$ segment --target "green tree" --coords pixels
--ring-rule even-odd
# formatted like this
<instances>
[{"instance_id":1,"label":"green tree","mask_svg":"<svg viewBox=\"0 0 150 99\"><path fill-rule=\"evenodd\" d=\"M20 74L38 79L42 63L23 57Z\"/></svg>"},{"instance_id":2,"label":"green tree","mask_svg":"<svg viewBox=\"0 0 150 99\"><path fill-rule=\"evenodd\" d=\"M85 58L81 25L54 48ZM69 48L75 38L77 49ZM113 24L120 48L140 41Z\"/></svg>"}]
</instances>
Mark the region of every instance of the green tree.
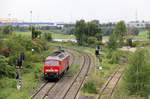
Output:
<instances>
[{"instance_id":1,"label":"green tree","mask_svg":"<svg viewBox=\"0 0 150 99\"><path fill-rule=\"evenodd\" d=\"M121 48L123 45L124 40L124 36L126 36L127 32L126 26L124 22L125 21L121 21L117 23L114 29L114 34L117 38L119 40L119 44Z\"/></svg>"},{"instance_id":2,"label":"green tree","mask_svg":"<svg viewBox=\"0 0 150 99\"><path fill-rule=\"evenodd\" d=\"M99 24L98 26L95 22L91 21L92 22L88 22L87 25L87 32L88 36L94 36L98 35L97 38L97 39L101 40L102 36L101 38L102 34L101 36L101 27L100 29Z\"/></svg>"},{"instance_id":3,"label":"green tree","mask_svg":"<svg viewBox=\"0 0 150 99\"><path fill-rule=\"evenodd\" d=\"M51 34L53 33L47 32L45 33L44 34L44 40L45 38L48 42L51 41L52 41L52 35Z\"/></svg>"},{"instance_id":4,"label":"green tree","mask_svg":"<svg viewBox=\"0 0 150 99\"><path fill-rule=\"evenodd\" d=\"M31 35L32 39L39 38L41 38L41 34L42 32L38 30L36 30L34 26L30 26L29 29L30 30L32 34Z\"/></svg>"},{"instance_id":5,"label":"green tree","mask_svg":"<svg viewBox=\"0 0 150 99\"><path fill-rule=\"evenodd\" d=\"M15 68L12 66L8 65L8 61L7 60L4 56L0 55L0 78L5 77L15 78L16 76Z\"/></svg>"},{"instance_id":6,"label":"green tree","mask_svg":"<svg viewBox=\"0 0 150 99\"><path fill-rule=\"evenodd\" d=\"M4 26L2 32L4 35L12 34L13 30L13 26L11 25L6 25L8 26Z\"/></svg>"},{"instance_id":7,"label":"green tree","mask_svg":"<svg viewBox=\"0 0 150 99\"><path fill-rule=\"evenodd\" d=\"M92 22L95 22L99 27L100 23L99 20L92 20Z\"/></svg>"},{"instance_id":8,"label":"green tree","mask_svg":"<svg viewBox=\"0 0 150 99\"><path fill-rule=\"evenodd\" d=\"M86 38L86 31L87 27L86 29L87 26L84 20L79 20L81 21L77 21L75 27L75 35L79 46L80 45L84 45L85 41L87 41Z\"/></svg>"},{"instance_id":9,"label":"green tree","mask_svg":"<svg viewBox=\"0 0 150 99\"><path fill-rule=\"evenodd\" d=\"M97 39L98 38L94 37L90 36L92 37L88 37L88 45L92 46L90 47L95 47L97 40Z\"/></svg>"},{"instance_id":10,"label":"green tree","mask_svg":"<svg viewBox=\"0 0 150 99\"><path fill-rule=\"evenodd\" d=\"M79 20L81 21L77 21L75 28L75 34L77 41L79 45L87 45L88 41L88 37L95 37L98 41L102 41L102 39L101 28L98 26L100 25L98 25L94 22L92 21L87 23L86 24L84 20Z\"/></svg>"},{"instance_id":11,"label":"green tree","mask_svg":"<svg viewBox=\"0 0 150 99\"><path fill-rule=\"evenodd\" d=\"M131 95L135 95L146 96L149 94L150 88L150 75L149 77L150 73L150 66L148 58L149 60L149 55L148 57L149 53L148 50L144 49L138 49L131 57L130 55L129 62L129 66L125 74L124 81L125 79L125 88L128 89L128 90Z\"/></svg>"},{"instance_id":12,"label":"green tree","mask_svg":"<svg viewBox=\"0 0 150 99\"><path fill-rule=\"evenodd\" d=\"M109 40L107 44L107 47L111 50L116 50L118 46L117 40L116 36L112 34L109 38Z\"/></svg>"},{"instance_id":13,"label":"green tree","mask_svg":"<svg viewBox=\"0 0 150 99\"><path fill-rule=\"evenodd\" d=\"M150 28L149 26L148 33L148 38L150 41Z\"/></svg>"}]
</instances>

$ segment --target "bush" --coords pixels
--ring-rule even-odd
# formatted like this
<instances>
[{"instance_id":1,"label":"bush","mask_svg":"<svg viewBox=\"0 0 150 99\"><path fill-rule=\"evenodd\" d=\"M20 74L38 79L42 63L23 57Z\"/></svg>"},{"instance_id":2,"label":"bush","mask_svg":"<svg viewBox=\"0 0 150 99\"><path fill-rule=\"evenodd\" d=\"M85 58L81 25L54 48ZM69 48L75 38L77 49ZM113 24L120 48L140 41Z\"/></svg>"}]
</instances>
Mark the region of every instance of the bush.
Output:
<instances>
[{"instance_id":1,"label":"bush","mask_svg":"<svg viewBox=\"0 0 150 99\"><path fill-rule=\"evenodd\" d=\"M96 85L93 81L89 81L85 83L81 90L84 92L91 93L97 93L98 91L96 87Z\"/></svg>"},{"instance_id":2,"label":"bush","mask_svg":"<svg viewBox=\"0 0 150 99\"><path fill-rule=\"evenodd\" d=\"M148 50L143 49L139 49L134 53L136 54L131 55L129 59L129 66L125 74L124 81L125 79L125 87L129 92L129 94L134 95L147 96L149 94L150 90L150 76L149 78L150 72L150 67L149 67L150 65L149 60L150 58Z\"/></svg>"},{"instance_id":3,"label":"bush","mask_svg":"<svg viewBox=\"0 0 150 99\"><path fill-rule=\"evenodd\" d=\"M0 78L0 89L3 88L16 88L17 82L17 80L15 79L6 78L2 78L1 80Z\"/></svg>"},{"instance_id":4,"label":"bush","mask_svg":"<svg viewBox=\"0 0 150 99\"><path fill-rule=\"evenodd\" d=\"M10 53L10 48L9 50L8 46L2 46L1 49L0 53L5 56L8 57Z\"/></svg>"},{"instance_id":5,"label":"bush","mask_svg":"<svg viewBox=\"0 0 150 99\"><path fill-rule=\"evenodd\" d=\"M6 35L11 34L12 34L13 30L13 26L11 25L6 25L8 26L4 26L2 30L2 32L4 35L8 34Z\"/></svg>"},{"instance_id":6,"label":"bush","mask_svg":"<svg viewBox=\"0 0 150 99\"><path fill-rule=\"evenodd\" d=\"M0 55L0 78L4 77L15 78L17 74L16 73L15 68L9 65L8 66L8 62L7 59L3 56Z\"/></svg>"},{"instance_id":7,"label":"bush","mask_svg":"<svg viewBox=\"0 0 150 99\"><path fill-rule=\"evenodd\" d=\"M114 29L111 27L105 27L107 28L102 28L102 33L104 36L108 36L113 34Z\"/></svg>"},{"instance_id":8,"label":"bush","mask_svg":"<svg viewBox=\"0 0 150 99\"><path fill-rule=\"evenodd\" d=\"M150 41L134 41L133 44L134 47L139 47L150 46Z\"/></svg>"},{"instance_id":9,"label":"bush","mask_svg":"<svg viewBox=\"0 0 150 99\"><path fill-rule=\"evenodd\" d=\"M128 38L126 42L127 42L127 46L133 47L132 46L132 38Z\"/></svg>"},{"instance_id":10,"label":"bush","mask_svg":"<svg viewBox=\"0 0 150 99\"><path fill-rule=\"evenodd\" d=\"M45 40L49 41L48 42L52 41L52 34L53 33L47 32L43 34Z\"/></svg>"},{"instance_id":11,"label":"bush","mask_svg":"<svg viewBox=\"0 0 150 99\"><path fill-rule=\"evenodd\" d=\"M95 47L97 40L97 38L95 37L88 37L88 45L92 47Z\"/></svg>"},{"instance_id":12,"label":"bush","mask_svg":"<svg viewBox=\"0 0 150 99\"><path fill-rule=\"evenodd\" d=\"M120 58L120 52L119 51L110 49L107 54L107 58L110 59L109 63L114 64L119 62Z\"/></svg>"},{"instance_id":13,"label":"bush","mask_svg":"<svg viewBox=\"0 0 150 99\"><path fill-rule=\"evenodd\" d=\"M35 39L33 43L34 43L33 49L34 47L35 51L40 52L48 49L48 47L46 41L38 39Z\"/></svg>"},{"instance_id":14,"label":"bush","mask_svg":"<svg viewBox=\"0 0 150 99\"><path fill-rule=\"evenodd\" d=\"M109 38L109 40L107 44L107 46L109 49L116 50L118 46L117 40L115 36L116 35L111 35Z\"/></svg>"}]
</instances>

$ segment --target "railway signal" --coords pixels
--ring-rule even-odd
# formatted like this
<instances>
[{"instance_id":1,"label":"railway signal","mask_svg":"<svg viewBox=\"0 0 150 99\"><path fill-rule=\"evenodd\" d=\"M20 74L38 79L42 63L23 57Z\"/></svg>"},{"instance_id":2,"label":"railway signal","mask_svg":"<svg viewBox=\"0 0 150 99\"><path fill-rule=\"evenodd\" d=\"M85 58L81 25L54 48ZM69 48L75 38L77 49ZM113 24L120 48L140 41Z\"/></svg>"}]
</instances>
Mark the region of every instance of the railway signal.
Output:
<instances>
[{"instance_id":1,"label":"railway signal","mask_svg":"<svg viewBox=\"0 0 150 99\"><path fill-rule=\"evenodd\" d=\"M19 59L17 60L17 64L16 68L19 69L23 68L22 65L23 61Z\"/></svg>"},{"instance_id":2,"label":"railway signal","mask_svg":"<svg viewBox=\"0 0 150 99\"><path fill-rule=\"evenodd\" d=\"M95 51L95 55L98 56L99 56L99 50L97 48Z\"/></svg>"},{"instance_id":3,"label":"railway signal","mask_svg":"<svg viewBox=\"0 0 150 99\"><path fill-rule=\"evenodd\" d=\"M17 89L20 90L21 88L21 71L23 67L23 63L25 59L25 56L23 52L22 54L21 52L20 57L17 61L17 66L16 66L18 73L18 80Z\"/></svg>"},{"instance_id":4,"label":"railway signal","mask_svg":"<svg viewBox=\"0 0 150 99\"><path fill-rule=\"evenodd\" d=\"M99 61L98 63L99 58L98 60L99 56L99 52L98 48L96 48L95 53L95 54L97 58L97 71L99 67L98 65ZM99 71L95 72L98 73L98 72Z\"/></svg>"},{"instance_id":5,"label":"railway signal","mask_svg":"<svg viewBox=\"0 0 150 99\"><path fill-rule=\"evenodd\" d=\"M24 53L21 53L20 56L20 60L24 60L23 61L25 60L25 56Z\"/></svg>"},{"instance_id":6,"label":"railway signal","mask_svg":"<svg viewBox=\"0 0 150 99\"><path fill-rule=\"evenodd\" d=\"M97 45L97 49L100 50L101 48L101 46L99 45Z\"/></svg>"},{"instance_id":7,"label":"railway signal","mask_svg":"<svg viewBox=\"0 0 150 99\"><path fill-rule=\"evenodd\" d=\"M100 69L98 70L102 70L102 56L99 52L101 48L100 45L97 45L95 52L95 54L97 58L97 70ZM99 63L100 61L100 66L98 65Z\"/></svg>"}]
</instances>

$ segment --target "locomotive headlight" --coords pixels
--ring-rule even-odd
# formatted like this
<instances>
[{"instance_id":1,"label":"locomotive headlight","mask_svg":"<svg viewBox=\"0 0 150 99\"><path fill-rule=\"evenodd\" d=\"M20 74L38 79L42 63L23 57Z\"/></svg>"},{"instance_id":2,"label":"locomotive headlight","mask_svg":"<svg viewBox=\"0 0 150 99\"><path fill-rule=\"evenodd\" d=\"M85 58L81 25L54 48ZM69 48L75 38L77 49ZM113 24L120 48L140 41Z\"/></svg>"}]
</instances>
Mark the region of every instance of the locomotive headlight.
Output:
<instances>
[{"instance_id":1,"label":"locomotive headlight","mask_svg":"<svg viewBox=\"0 0 150 99\"><path fill-rule=\"evenodd\" d=\"M58 72L57 68L55 71L56 72Z\"/></svg>"}]
</instances>

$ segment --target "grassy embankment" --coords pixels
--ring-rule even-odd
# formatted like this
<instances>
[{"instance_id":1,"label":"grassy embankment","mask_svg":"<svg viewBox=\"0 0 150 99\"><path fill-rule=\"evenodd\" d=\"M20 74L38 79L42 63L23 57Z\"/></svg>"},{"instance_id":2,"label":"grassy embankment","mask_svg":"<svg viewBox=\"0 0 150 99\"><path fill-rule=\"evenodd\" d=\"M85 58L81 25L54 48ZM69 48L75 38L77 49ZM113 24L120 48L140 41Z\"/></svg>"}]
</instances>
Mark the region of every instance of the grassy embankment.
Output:
<instances>
[{"instance_id":1,"label":"grassy embankment","mask_svg":"<svg viewBox=\"0 0 150 99\"><path fill-rule=\"evenodd\" d=\"M21 51L23 50L25 54L25 60L23 66L24 66L22 70L22 87L20 91L17 90L17 80L14 76L14 78L10 78L6 76L4 76L1 78L0 79L0 99L30 99L30 95L33 91L43 80L42 76L41 75L43 72L43 63L45 58L57 48L53 47L48 47L50 45L47 45L47 50L40 50L38 49L42 48L42 44L38 44L44 42L39 40L31 41L29 40L27 35L26 35L22 37L17 37L13 36L9 38L4 41L3 42L3 46L8 46L11 50L10 49L11 53L9 57L7 57L7 59L8 63L5 64L7 64L9 63L10 67L11 65L13 69L16 73L17 71L17 69L15 69L15 65L10 63L9 62L13 62L9 59L14 59L16 60L17 53L20 54L15 51ZM37 52L35 49L35 52L32 53L30 50L24 50L26 49L30 49L30 44L34 44L34 48L35 46L37 48ZM9 70L7 67L6 69L2 71L5 72L7 75L7 69ZM26 47L22 45L22 44L26 45ZM21 38L21 42L20 40ZM15 38L17 39L14 39ZM34 43L31 43L32 42ZM40 43L37 43L38 42ZM19 48L20 47L22 48Z\"/></svg>"}]
</instances>

